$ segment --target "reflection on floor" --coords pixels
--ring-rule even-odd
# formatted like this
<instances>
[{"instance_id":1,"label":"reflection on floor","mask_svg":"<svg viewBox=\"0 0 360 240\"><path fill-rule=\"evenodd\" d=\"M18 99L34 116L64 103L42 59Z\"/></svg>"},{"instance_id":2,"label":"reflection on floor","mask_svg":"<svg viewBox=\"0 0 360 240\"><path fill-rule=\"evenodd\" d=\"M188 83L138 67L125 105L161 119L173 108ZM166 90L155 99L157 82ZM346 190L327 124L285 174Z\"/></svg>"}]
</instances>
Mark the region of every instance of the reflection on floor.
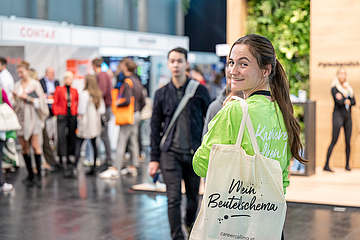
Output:
<instances>
[{"instance_id":1,"label":"reflection on floor","mask_svg":"<svg viewBox=\"0 0 360 240\"><path fill-rule=\"evenodd\" d=\"M26 170L22 168L15 173L6 174L6 180L14 185L14 190L8 194L0 193L0 239L36 239L41 240L56 239L101 239L110 240L114 239L155 240L171 240L167 215L167 197L163 194L133 192L129 190L131 186L148 180L144 168L137 177L123 176L116 180L103 180L98 177L89 177L84 175L84 168L81 168L78 179L64 179L61 173L54 173L43 178L41 187L27 187L20 182L26 176ZM289 203L285 227L285 239L298 240L322 239L326 240L339 239L353 240L360 239L360 210L356 208L338 209L334 211L333 207L316 205Z\"/></svg>"}]
</instances>

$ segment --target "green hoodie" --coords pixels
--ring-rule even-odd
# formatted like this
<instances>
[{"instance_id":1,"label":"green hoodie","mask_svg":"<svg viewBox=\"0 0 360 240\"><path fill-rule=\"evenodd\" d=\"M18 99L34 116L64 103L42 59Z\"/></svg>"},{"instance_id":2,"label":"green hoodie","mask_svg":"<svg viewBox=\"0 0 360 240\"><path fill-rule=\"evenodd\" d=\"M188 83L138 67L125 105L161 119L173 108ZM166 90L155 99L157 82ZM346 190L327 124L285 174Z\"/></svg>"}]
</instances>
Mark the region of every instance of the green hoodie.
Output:
<instances>
[{"instance_id":1,"label":"green hoodie","mask_svg":"<svg viewBox=\"0 0 360 240\"><path fill-rule=\"evenodd\" d=\"M288 173L288 167L290 163L291 153L287 133L282 114L277 103L276 105L264 96L260 95L254 95L247 99L248 107L248 111L253 124L260 151L263 156L279 161L282 169L284 194L286 192L286 188L289 184ZM202 144L195 153L193 160L193 166L195 173L201 177L206 177L208 167L210 152L213 144L221 144L234 145L236 142L242 117L242 109L239 101L233 101L226 104L226 105L213 119L208 125L209 130L204 137ZM254 155L254 153L249 135L246 127L241 145L248 155Z\"/></svg>"}]
</instances>

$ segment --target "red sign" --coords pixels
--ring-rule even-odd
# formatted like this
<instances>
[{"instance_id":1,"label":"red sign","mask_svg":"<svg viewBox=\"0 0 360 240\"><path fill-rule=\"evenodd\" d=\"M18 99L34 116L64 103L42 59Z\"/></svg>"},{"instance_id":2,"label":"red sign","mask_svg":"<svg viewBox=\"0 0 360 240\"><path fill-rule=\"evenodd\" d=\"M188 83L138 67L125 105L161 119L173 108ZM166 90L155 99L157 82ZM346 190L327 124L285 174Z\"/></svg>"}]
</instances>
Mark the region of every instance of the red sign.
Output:
<instances>
[{"instance_id":1,"label":"red sign","mask_svg":"<svg viewBox=\"0 0 360 240\"><path fill-rule=\"evenodd\" d=\"M54 39L55 37L55 30L42 28L23 27L20 30L20 36L24 38L32 38L49 39Z\"/></svg>"},{"instance_id":2,"label":"red sign","mask_svg":"<svg viewBox=\"0 0 360 240\"><path fill-rule=\"evenodd\" d=\"M69 71L73 72L75 80L76 79L84 79L85 77L85 75L90 73L90 61L88 60L83 60L73 59L69 59L71 60L67 60L67 71Z\"/></svg>"}]
</instances>

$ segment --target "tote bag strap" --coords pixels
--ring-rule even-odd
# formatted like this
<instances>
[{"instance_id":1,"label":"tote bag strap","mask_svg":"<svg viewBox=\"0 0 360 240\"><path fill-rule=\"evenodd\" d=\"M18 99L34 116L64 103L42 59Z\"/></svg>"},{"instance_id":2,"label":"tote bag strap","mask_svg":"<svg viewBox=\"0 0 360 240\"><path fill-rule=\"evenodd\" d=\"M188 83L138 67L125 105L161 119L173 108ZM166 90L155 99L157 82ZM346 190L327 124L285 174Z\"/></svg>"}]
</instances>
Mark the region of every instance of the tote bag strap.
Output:
<instances>
[{"instance_id":1,"label":"tote bag strap","mask_svg":"<svg viewBox=\"0 0 360 240\"><path fill-rule=\"evenodd\" d=\"M232 98L239 101L240 102L243 114L240 126L238 137L236 143L236 147L240 148L245 128L245 123L250 137L254 152L260 154L260 152L259 147L257 142L253 125L250 117L248 113L248 106L247 102L243 99L236 96L233 96Z\"/></svg>"}]
</instances>

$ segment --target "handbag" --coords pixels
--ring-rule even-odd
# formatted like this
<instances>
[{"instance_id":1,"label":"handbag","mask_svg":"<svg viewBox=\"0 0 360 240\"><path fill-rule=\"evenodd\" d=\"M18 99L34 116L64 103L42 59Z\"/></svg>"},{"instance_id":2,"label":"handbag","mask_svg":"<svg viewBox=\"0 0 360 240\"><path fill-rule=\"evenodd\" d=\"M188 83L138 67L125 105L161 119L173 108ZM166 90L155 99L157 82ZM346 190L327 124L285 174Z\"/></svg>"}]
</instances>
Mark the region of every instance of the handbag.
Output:
<instances>
[{"instance_id":1,"label":"handbag","mask_svg":"<svg viewBox=\"0 0 360 240\"><path fill-rule=\"evenodd\" d=\"M2 100L2 91L0 88L0 131L8 131L17 130L21 129L21 125L20 125L16 114L12 108L6 103L3 103Z\"/></svg>"},{"instance_id":2,"label":"handbag","mask_svg":"<svg viewBox=\"0 0 360 240\"><path fill-rule=\"evenodd\" d=\"M111 91L112 101L112 110L115 116L115 121L116 125L122 125L133 124L134 122L134 110L135 100L134 96L131 96L129 105L120 107L117 107L116 103L118 99L124 98L123 97L123 93L125 88L125 84L121 84L120 90L116 88ZM127 78L123 81L125 82L129 85L131 89L133 89L133 85L132 81L128 78Z\"/></svg>"},{"instance_id":3,"label":"handbag","mask_svg":"<svg viewBox=\"0 0 360 240\"><path fill-rule=\"evenodd\" d=\"M210 153L206 184L200 211L193 228L190 236L190 240L229 239L280 240L285 219L286 209L286 203L283 191L282 172L279 162L261 155L250 116L248 114L248 107L246 101L239 98L234 98L240 101L243 114L237 140L235 145L230 145L214 144ZM253 156L248 155L241 146L241 142L245 131L245 124L255 153Z\"/></svg>"}]
</instances>

